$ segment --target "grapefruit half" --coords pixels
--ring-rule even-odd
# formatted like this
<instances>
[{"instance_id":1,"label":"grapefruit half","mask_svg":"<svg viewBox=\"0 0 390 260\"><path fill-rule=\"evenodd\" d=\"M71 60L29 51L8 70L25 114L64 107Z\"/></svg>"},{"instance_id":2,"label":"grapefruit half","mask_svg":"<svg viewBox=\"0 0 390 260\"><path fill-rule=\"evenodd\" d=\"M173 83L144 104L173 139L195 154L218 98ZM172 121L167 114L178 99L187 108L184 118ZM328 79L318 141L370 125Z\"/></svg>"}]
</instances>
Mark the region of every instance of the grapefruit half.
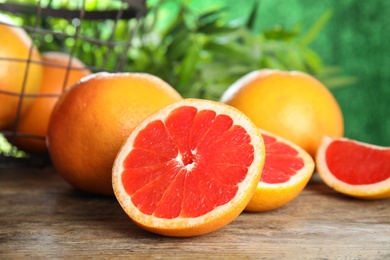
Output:
<instances>
[{"instance_id":1,"label":"grapefruit half","mask_svg":"<svg viewBox=\"0 0 390 260\"><path fill-rule=\"evenodd\" d=\"M166 107L146 119L134 129L117 156L114 164L112 179L114 192L122 208L135 223L148 231L167 236L196 236L214 231L230 223L242 212L254 193L262 172L265 151L263 140L258 128L241 112L234 108L217 102L193 99L185 99Z\"/></svg>"},{"instance_id":2,"label":"grapefruit half","mask_svg":"<svg viewBox=\"0 0 390 260\"><path fill-rule=\"evenodd\" d=\"M373 145L346 138L338 138L324 137L317 153L316 160L317 170L321 178L328 186L341 193L351 196L364 199L381 199L390 197L390 148Z\"/></svg>"}]
</instances>

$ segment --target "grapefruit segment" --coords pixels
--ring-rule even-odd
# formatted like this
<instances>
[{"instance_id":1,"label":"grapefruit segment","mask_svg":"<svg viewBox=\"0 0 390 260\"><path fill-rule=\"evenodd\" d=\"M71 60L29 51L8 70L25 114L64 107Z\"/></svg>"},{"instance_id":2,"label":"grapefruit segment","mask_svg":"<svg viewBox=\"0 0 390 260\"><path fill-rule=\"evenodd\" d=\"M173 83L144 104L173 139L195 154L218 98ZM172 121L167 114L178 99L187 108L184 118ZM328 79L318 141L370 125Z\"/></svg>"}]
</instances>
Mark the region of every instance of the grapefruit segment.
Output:
<instances>
[{"instance_id":1,"label":"grapefruit segment","mask_svg":"<svg viewBox=\"0 0 390 260\"><path fill-rule=\"evenodd\" d=\"M241 213L253 195L260 178L264 162L264 143L259 130L245 115L234 108L217 102L193 99L186 99L168 106L144 120L130 135L117 156L114 164L112 179L114 192L123 209L136 224L154 233L171 236L191 236L204 234L216 230L229 223Z\"/></svg>"},{"instance_id":2,"label":"grapefruit segment","mask_svg":"<svg viewBox=\"0 0 390 260\"><path fill-rule=\"evenodd\" d=\"M165 124L168 133L173 142L176 146L179 151L180 156L181 154L181 159L185 165L192 163L192 154L189 148L189 134L192 124L194 116L195 117L197 110L193 107L184 107L172 112L171 115L166 119Z\"/></svg>"},{"instance_id":3,"label":"grapefruit segment","mask_svg":"<svg viewBox=\"0 0 390 260\"><path fill-rule=\"evenodd\" d=\"M215 111L209 110L202 110L197 113L192 123L192 128L191 130L189 143L190 145L190 149L194 150L198 145L202 138L210 127L216 115Z\"/></svg>"},{"instance_id":4,"label":"grapefruit segment","mask_svg":"<svg viewBox=\"0 0 390 260\"><path fill-rule=\"evenodd\" d=\"M345 138L338 138L324 137L317 153L316 160L317 170L323 181L331 188L346 195L364 199L378 199L390 197L390 148L373 145Z\"/></svg>"},{"instance_id":5,"label":"grapefruit segment","mask_svg":"<svg viewBox=\"0 0 390 260\"><path fill-rule=\"evenodd\" d=\"M310 179L314 170L314 161L308 153L300 147L285 139L261 129L266 151L265 156L265 161L260 182L258 184L255 194L244 210L254 212L260 212L272 210L281 207L297 197L304 188Z\"/></svg>"}]
</instances>

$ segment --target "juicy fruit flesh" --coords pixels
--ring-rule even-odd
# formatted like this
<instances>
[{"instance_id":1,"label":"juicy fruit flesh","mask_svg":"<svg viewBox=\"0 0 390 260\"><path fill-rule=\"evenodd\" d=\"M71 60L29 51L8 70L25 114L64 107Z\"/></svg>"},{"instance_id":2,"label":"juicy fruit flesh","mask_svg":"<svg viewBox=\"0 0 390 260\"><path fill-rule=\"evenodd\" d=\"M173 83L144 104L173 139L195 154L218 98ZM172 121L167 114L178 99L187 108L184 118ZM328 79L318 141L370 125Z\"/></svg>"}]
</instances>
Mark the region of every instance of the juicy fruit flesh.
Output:
<instances>
[{"instance_id":1,"label":"juicy fruit flesh","mask_svg":"<svg viewBox=\"0 0 390 260\"><path fill-rule=\"evenodd\" d=\"M302 158L298 157L298 152L291 147L283 143L277 141L276 138L269 136L265 134L262 134L266 148L266 153L265 162L261 178L261 182L273 184L278 183L283 183L288 181L296 172L304 167L304 162Z\"/></svg>"},{"instance_id":2,"label":"juicy fruit flesh","mask_svg":"<svg viewBox=\"0 0 390 260\"><path fill-rule=\"evenodd\" d=\"M243 127L232 124L233 120L227 115L218 114L210 110L198 110L190 105L173 110L168 116L165 121L157 120L150 122L144 129L140 131L133 144L133 148L124 161L123 165L122 182L134 205L143 213L161 218L171 219L179 217L188 218L201 216L217 207L228 203L235 195L238 189L238 184L245 179L248 168L253 162L254 148L251 144L251 138Z\"/></svg>"},{"instance_id":3,"label":"juicy fruit flesh","mask_svg":"<svg viewBox=\"0 0 390 260\"><path fill-rule=\"evenodd\" d=\"M344 182L354 185L374 184L390 178L390 149L375 149L371 147L363 146L355 143L338 140L331 143L327 149L326 156L326 161L329 169L335 177Z\"/></svg>"}]
</instances>

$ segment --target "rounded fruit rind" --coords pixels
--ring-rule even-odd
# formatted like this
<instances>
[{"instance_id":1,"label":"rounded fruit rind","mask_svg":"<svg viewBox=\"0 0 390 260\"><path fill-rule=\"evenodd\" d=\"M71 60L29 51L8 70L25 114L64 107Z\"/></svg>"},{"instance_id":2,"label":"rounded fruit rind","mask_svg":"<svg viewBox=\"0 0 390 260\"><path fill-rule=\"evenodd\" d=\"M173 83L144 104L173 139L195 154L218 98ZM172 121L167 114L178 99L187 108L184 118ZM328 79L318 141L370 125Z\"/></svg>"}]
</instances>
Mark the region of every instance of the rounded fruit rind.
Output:
<instances>
[{"instance_id":1,"label":"rounded fruit rind","mask_svg":"<svg viewBox=\"0 0 390 260\"><path fill-rule=\"evenodd\" d=\"M47 153L46 139L48 126L51 113L58 99L62 92L71 87L80 79L92 73L86 67L84 63L75 57L72 57L71 64L69 64L70 58L69 54L57 52L48 52L42 54L42 61L43 77L40 85L39 96L33 98L33 102L27 111L20 118L16 130L19 134L30 135L32 136L19 136L6 138L19 149L32 154L39 155L43 155ZM70 69L68 70L68 65L70 65Z\"/></svg>"},{"instance_id":2,"label":"rounded fruit rind","mask_svg":"<svg viewBox=\"0 0 390 260\"><path fill-rule=\"evenodd\" d=\"M260 128L280 136L296 144L306 150L313 158L324 135L339 137L343 136L344 128L343 116L340 108L336 100L330 91L321 83L313 77L305 73L296 71L291 72L276 70L263 69L249 73L238 80L228 88L221 98L221 102L228 104L237 108L246 114Z\"/></svg>"},{"instance_id":3,"label":"rounded fruit rind","mask_svg":"<svg viewBox=\"0 0 390 260\"><path fill-rule=\"evenodd\" d=\"M32 40L24 30L12 25L0 24L0 34L3 40L0 41L0 73L0 90L5 91L10 93L0 93L0 129L12 128L16 121L18 114L19 104L21 104L20 109L20 115L24 114L32 103L32 98L26 96L21 98L22 91L24 95L37 94L42 77L41 57L37 49L33 44ZM4 22L3 16L0 16L0 20ZM31 55L29 58L30 49L32 48ZM10 21L4 21L7 23Z\"/></svg>"},{"instance_id":4,"label":"rounded fruit rind","mask_svg":"<svg viewBox=\"0 0 390 260\"><path fill-rule=\"evenodd\" d=\"M109 73L101 72L84 77L77 84L62 95L54 108L50 119L48 131L48 150L56 171L69 183L74 187L83 191L94 193L113 195L111 180L112 165L119 150L125 140L138 123L154 112L165 106L181 99L180 94L164 81L152 75L144 73Z\"/></svg>"}]
</instances>

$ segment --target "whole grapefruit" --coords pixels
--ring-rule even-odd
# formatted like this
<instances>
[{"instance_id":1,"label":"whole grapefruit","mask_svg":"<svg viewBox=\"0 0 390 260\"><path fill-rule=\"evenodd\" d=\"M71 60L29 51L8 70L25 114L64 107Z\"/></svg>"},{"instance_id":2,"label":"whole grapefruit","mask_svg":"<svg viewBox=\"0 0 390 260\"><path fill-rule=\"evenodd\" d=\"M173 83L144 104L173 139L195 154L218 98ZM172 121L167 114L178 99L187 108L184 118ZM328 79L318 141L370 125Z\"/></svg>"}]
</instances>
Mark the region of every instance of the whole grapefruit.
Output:
<instances>
[{"instance_id":1,"label":"whole grapefruit","mask_svg":"<svg viewBox=\"0 0 390 260\"><path fill-rule=\"evenodd\" d=\"M102 194L113 194L111 175L114 160L122 145L131 132L143 119L165 106L182 99L179 93L172 87L160 78L144 73L109 73L101 72L85 77L77 84L61 96L52 113L48 130L48 150L54 166L59 174L74 187L83 191Z\"/></svg>"},{"instance_id":2,"label":"whole grapefruit","mask_svg":"<svg viewBox=\"0 0 390 260\"><path fill-rule=\"evenodd\" d=\"M42 53L43 69L43 76L39 92L40 96L36 97L34 101L25 114L22 115L17 126L18 133L30 135L32 136L22 136L8 139L21 150L34 154L45 154L47 151L45 138L47 134L47 130L50 116L53 109L61 93L66 89L72 86L85 76L92 74L80 60L67 54L58 52L48 52L43 54ZM67 69L68 65L70 69Z\"/></svg>"},{"instance_id":3,"label":"whole grapefruit","mask_svg":"<svg viewBox=\"0 0 390 260\"><path fill-rule=\"evenodd\" d=\"M221 101L237 108L251 118L258 127L291 141L304 149L313 157L314 157L323 136L342 137L344 132L344 125L342 112L338 103L332 94L323 84L313 77L305 73L296 71L289 72L285 71L264 69L249 73L241 78L228 88L221 98Z\"/></svg>"},{"instance_id":4,"label":"whole grapefruit","mask_svg":"<svg viewBox=\"0 0 390 260\"><path fill-rule=\"evenodd\" d=\"M19 103L21 99L20 93L29 94L36 94L39 89L42 76L42 69L40 64L41 60L40 54L27 33L21 28L12 25L11 21L0 15L0 36L1 34L0 46L0 129L4 129L13 125L18 114ZM22 101L23 106L21 106L20 114L23 114L31 104L33 100L25 96ZM30 56L30 47L32 51ZM30 57L30 62L27 61Z\"/></svg>"}]
</instances>

